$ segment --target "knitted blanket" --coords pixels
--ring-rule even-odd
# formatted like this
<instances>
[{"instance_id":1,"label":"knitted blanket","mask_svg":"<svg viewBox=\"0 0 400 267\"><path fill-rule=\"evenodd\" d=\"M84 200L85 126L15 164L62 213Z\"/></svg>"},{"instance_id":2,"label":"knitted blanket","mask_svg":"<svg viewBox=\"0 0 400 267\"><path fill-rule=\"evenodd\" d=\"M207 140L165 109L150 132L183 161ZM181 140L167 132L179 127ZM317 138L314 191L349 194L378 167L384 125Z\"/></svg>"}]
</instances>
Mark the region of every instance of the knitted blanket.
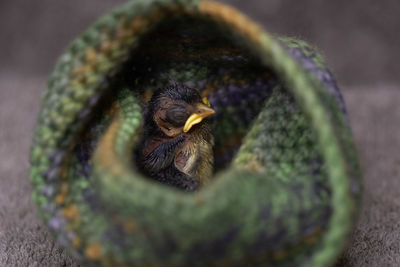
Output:
<instances>
[{"instance_id":1,"label":"knitted blanket","mask_svg":"<svg viewBox=\"0 0 400 267\"><path fill-rule=\"evenodd\" d=\"M31 152L31 180L35 187L34 198L44 220L56 236L59 243L69 248L73 256L88 264L117 265L165 265L184 266L191 264L209 266L253 264L323 266L333 263L344 245L356 214L360 192L359 170L340 93L322 58L308 44L292 39L274 39L237 11L227 6L209 1L133 1L101 19L72 44L59 61L49 81L49 89L44 96ZM142 113L140 103L145 103L153 91L170 81L177 81L197 88L203 96L207 96L217 113L211 125L215 140L214 155L215 182L194 194L188 195L145 180L132 163L133 152L141 130Z\"/></svg>"},{"instance_id":2,"label":"knitted blanket","mask_svg":"<svg viewBox=\"0 0 400 267\"><path fill-rule=\"evenodd\" d=\"M400 215L397 211L399 201L397 173L400 173L396 148L400 145L400 137L396 133L400 131L399 125L392 122L398 119L400 110L397 104L400 100L398 87L381 85L375 88L361 87L343 88L344 97L359 153L365 176L365 185L362 212L354 234L340 261L340 266L396 266L400 263L398 233L396 226L400 220ZM40 102L40 95L45 89L45 77L29 77L9 74L0 76L0 144L1 165L0 175L0 266L78 266L77 262L62 248L54 241L43 223L38 220L37 213L31 198L31 186L27 178L29 167L26 156L29 151L36 115Z\"/></svg>"}]
</instances>

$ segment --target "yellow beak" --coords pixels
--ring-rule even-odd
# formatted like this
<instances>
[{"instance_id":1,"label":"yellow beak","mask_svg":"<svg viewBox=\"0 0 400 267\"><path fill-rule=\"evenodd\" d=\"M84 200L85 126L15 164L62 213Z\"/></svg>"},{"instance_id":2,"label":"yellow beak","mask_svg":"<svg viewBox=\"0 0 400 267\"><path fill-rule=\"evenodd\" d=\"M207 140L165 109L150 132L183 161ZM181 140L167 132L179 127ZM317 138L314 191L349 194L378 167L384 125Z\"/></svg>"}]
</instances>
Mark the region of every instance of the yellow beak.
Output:
<instances>
[{"instance_id":1,"label":"yellow beak","mask_svg":"<svg viewBox=\"0 0 400 267\"><path fill-rule=\"evenodd\" d=\"M196 106L197 110L195 113L191 114L185 123L183 130L185 133L189 131L193 126L199 123L204 119L215 113L216 112L205 104L201 103Z\"/></svg>"}]
</instances>

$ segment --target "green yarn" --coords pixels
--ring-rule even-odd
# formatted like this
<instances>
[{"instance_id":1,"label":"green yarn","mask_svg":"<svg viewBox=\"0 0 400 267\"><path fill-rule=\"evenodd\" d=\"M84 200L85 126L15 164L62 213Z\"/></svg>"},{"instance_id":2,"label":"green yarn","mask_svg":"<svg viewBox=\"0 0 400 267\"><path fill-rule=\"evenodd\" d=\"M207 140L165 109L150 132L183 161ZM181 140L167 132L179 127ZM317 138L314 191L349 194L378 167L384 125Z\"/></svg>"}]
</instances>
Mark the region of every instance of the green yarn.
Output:
<instances>
[{"instance_id":1,"label":"green yarn","mask_svg":"<svg viewBox=\"0 0 400 267\"><path fill-rule=\"evenodd\" d=\"M78 259L92 265L214 266L226 265L299 266L325 266L333 264L344 246L354 220L360 192L360 173L353 143L349 132L339 91L321 56L305 43L288 37L276 40L232 9L207 1L132 1L99 20L76 40L60 58L49 80L49 90L44 94L31 152L31 180L35 188L34 199L45 222L63 245ZM149 180L137 171L134 163L135 147L142 132L142 107L155 89L176 82L183 83L195 88L208 98L217 112L211 123L215 142L215 177L212 183L192 195Z\"/></svg>"}]
</instances>

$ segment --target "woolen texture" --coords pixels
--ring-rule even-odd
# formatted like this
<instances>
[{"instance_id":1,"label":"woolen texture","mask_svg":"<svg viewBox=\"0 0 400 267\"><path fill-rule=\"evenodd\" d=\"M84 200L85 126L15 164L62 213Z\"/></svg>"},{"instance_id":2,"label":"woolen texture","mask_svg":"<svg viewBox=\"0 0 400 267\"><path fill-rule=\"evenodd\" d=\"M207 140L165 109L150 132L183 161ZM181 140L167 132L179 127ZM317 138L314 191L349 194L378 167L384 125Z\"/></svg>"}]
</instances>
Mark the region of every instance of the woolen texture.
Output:
<instances>
[{"instance_id":1,"label":"woolen texture","mask_svg":"<svg viewBox=\"0 0 400 267\"><path fill-rule=\"evenodd\" d=\"M60 58L49 80L49 89L44 96L31 151L31 181L35 185L34 200L40 209L42 218L64 246L69 248L76 258L109 266L122 263L185 266L189 264L209 265L278 264L298 264L316 266L330 265L337 259L352 228L359 201L360 177L357 159L340 102L340 94L322 58L306 43L290 39L280 39L281 44L233 8L209 1L188 1L142 2L127 3L96 22L76 40ZM226 157L217 153L240 143L240 148L230 165L221 172L216 182L190 197L146 181L129 160L141 124L140 99L166 76L173 81L197 83L205 79L206 83L198 87L204 96L210 95L211 106L223 101L225 109L216 109L228 120L214 124L216 159ZM247 84L246 88L257 87L256 92L269 92L274 77L284 85L274 86L263 107L254 107L253 94L237 97L244 89L237 89L237 85ZM155 48L154 55L147 49L166 34L173 37L176 31L179 49L168 50L170 42ZM224 36L234 43L243 42L252 53L241 52L241 48L220 46L231 42L220 40ZM207 25L208 21L221 26L220 31L208 30L207 38L199 27ZM148 44L145 35L155 25L155 35ZM248 107L238 117L235 112L238 104ZM242 63L227 69L225 60ZM273 73L258 72L257 63ZM118 95L127 86L128 94ZM249 118L255 115L257 119L251 124ZM310 78L307 69L320 83ZM192 25L192 16L200 19ZM151 58L156 58L160 61L151 64ZM140 49L146 57L140 60ZM179 26L163 31L174 24ZM165 19L171 14L175 19ZM229 91L222 90L229 84ZM237 124L231 131L226 129Z\"/></svg>"},{"instance_id":2,"label":"woolen texture","mask_svg":"<svg viewBox=\"0 0 400 267\"><path fill-rule=\"evenodd\" d=\"M358 225L340 263L349 266L397 266L400 261L399 252L399 235L396 230L399 226L400 216L397 211L400 204L398 175L400 170L396 147L400 146L399 126L392 122L400 120L400 109L397 104L400 100L400 93L395 86L379 86L379 91L375 88L352 88L343 92L364 171L365 183L364 204ZM46 229L38 219L31 198L31 186L27 178L29 165L27 156L31 140L32 131L46 79L42 77L24 78L17 76L0 77L0 86L1 163L0 198L0 266L68 266L76 264L59 246L54 243Z\"/></svg>"}]
</instances>

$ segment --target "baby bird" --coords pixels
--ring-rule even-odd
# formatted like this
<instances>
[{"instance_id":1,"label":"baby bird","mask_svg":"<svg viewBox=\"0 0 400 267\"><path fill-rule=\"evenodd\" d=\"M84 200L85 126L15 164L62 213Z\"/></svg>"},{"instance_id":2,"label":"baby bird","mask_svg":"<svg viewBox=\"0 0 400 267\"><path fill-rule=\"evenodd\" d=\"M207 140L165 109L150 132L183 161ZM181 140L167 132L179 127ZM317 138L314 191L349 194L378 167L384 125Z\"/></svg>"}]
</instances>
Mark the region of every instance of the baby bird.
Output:
<instances>
[{"instance_id":1,"label":"baby bird","mask_svg":"<svg viewBox=\"0 0 400 267\"><path fill-rule=\"evenodd\" d=\"M198 91L183 85L177 84L165 88L159 89L154 93L145 112L143 139L137 151L137 164L143 173L161 182L189 191L194 191L200 186L205 185L209 180L212 174L213 162L213 153L212 148L214 143L214 139L211 133L209 125L205 119L216 112L211 107L206 97L202 99Z\"/></svg>"}]
</instances>

